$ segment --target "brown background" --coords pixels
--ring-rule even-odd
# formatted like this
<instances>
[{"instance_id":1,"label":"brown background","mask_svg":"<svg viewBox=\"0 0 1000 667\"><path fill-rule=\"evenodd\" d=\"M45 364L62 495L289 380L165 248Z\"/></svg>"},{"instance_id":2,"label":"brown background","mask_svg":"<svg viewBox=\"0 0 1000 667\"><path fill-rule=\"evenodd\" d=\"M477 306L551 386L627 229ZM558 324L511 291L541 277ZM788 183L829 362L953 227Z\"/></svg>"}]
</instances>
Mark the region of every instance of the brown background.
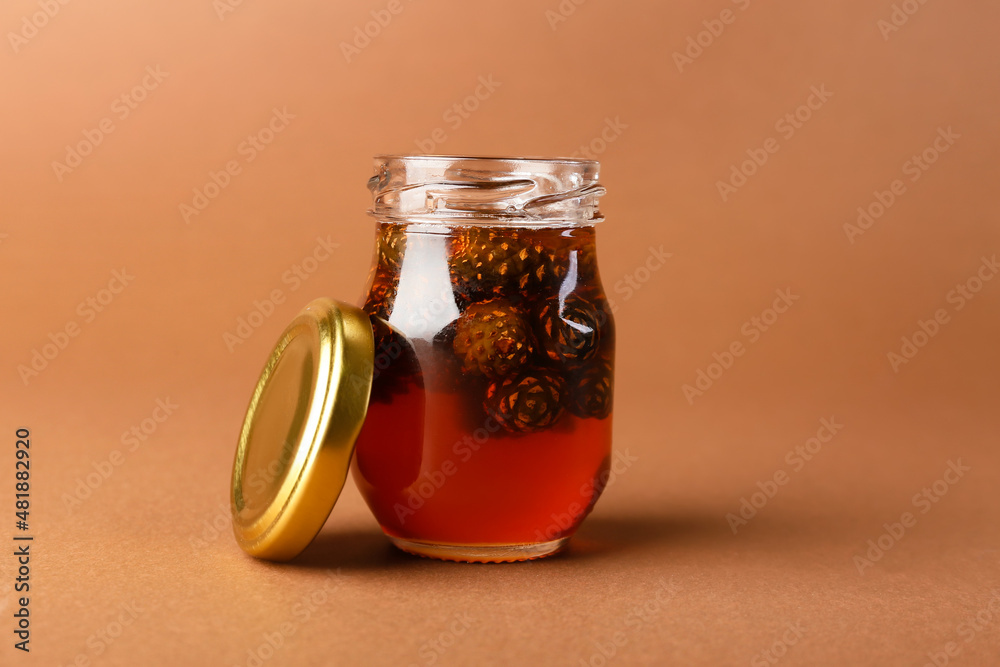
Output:
<instances>
[{"instance_id":1,"label":"brown background","mask_svg":"<svg viewBox=\"0 0 1000 667\"><path fill-rule=\"evenodd\" d=\"M946 295L999 249L996 160L1000 6L991 1L903 3L917 12L885 39L878 25L894 13L893 2L562 2L567 20L549 25L559 2L468 3L412 0L349 63L339 47L388 3L244 2L220 17L211 0L177 3L70 2L15 53L9 37L40 4L13 0L0 9L0 142L1 410L6 467L13 469L14 429L26 425L33 432L32 656L37 664L255 664L250 654L287 621L294 631L264 664L603 664L599 646L621 644L607 664L771 664L761 652L775 647L782 664L923 664L956 641L955 665L1000 663L1000 619L994 613L969 639L967 621L988 606L998 572L998 281L990 282L958 312ZM599 248L606 287L618 305L619 351L614 442L637 459L615 482L564 558L512 566L455 565L408 558L390 550L352 484L318 542L296 566L274 566L244 557L227 530L228 479L237 431L254 380L273 340L302 304L319 294L355 300L367 273L372 232L365 181L375 152L411 152L438 127L448 134L436 153L567 155L598 138L609 119L625 126L598 154L607 191ZM19 664L30 658L12 648L13 557L0 558L0 663ZM726 202L715 184L771 136L781 148ZM725 517L781 469L789 482L734 536ZM747 351L691 405L681 389L735 340ZM178 207L234 158L243 170L187 225ZM886 357L941 307L951 319L896 373ZM897 178L907 191L853 244L843 229ZM115 128L61 183L51 166L107 116ZM276 288L286 300L231 353L222 337ZM908 510L918 522L862 575L853 560ZM38 376L23 382L17 369L71 321L81 329ZM238 153L241 141L267 124L275 106L296 116L250 164ZM915 183L902 167L948 127L961 138ZM769 306L780 288L801 298L751 345L741 326ZM298 290L281 278L326 236L340 247ZM681 72L673 57L726 8L736 18ZM784 456L814 435L825 417L845 425L800 472ZM959 460L971 469L924 515L910 500ZM774 122L807 101L813 85L833 94L790 139L779 135ZM123 268L135 278L91 323L76 309ZM111 104L142 81L147 65L169 74L125 119ZM180 406L133 452L120 435L152 416L158 398ZM499 85L457 129L442 117L490 75ZM625 283L660 245L673 256L629 296ZM1 536L14 533L12 473L0 474ZM72 508L66 501L96 469L112 470ZM315 592L321 598L305 620L296 606ZM780 645L789 624L800 626L795 645ZM339 568L333 587L323 588L325 568Z\"/></svg>"}]
</instances>

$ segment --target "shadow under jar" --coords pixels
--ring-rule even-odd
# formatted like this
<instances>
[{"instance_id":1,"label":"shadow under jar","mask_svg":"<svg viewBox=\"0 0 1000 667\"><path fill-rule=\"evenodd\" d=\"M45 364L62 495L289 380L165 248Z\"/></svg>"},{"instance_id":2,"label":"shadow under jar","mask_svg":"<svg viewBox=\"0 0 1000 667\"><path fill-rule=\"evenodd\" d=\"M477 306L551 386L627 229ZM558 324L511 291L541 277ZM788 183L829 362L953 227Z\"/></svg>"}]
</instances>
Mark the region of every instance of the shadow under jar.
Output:
<instances>
[{"instance_id":1,"label":"shadow under jar","mask_svg":"<svg viewBox=\"0 0 1000 667\"><path fill-rule=\"evenodd\" d=\"M370 181L377 224L374 264L363 306L375 332L375 374L367 417L357 442L353 470L358 486L385 533L400 549L425 556L454 560L492 562L538 558L558 552L597 502L609 475L615 328L597 269L594 225L602 219L596 203L604 191L597 181L599 164L592 161L421 156L376 158L376 174Z\"/></svg>"}]
</instances>

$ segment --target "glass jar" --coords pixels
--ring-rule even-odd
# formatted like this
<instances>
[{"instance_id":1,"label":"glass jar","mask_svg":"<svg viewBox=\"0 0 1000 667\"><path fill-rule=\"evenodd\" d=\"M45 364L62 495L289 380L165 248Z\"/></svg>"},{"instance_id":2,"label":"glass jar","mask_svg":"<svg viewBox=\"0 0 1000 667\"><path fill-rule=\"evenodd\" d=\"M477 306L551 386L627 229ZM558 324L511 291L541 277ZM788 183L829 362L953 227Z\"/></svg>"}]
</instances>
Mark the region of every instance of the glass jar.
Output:
<instances>
[{"instance_id":1,"label":"glass jar","mask_svg":"<svg viewBox=\"0 0 1000 667\"><path fill-rule=\"evenodd\" d=\"M375 258L363 305L375 333L375 372L367 416L356 444L353 471L358 487L387 536L401 549L420 555L453 560L493 562L539 558L559 551L594 506L608 477L611 443L614 325L597 269L595 226L602 218L596 202L605 191L597 181L599 165L595 161L419 156L382 156L375 159L376 175L369 180L376 223Z\"/></svg>"}]
</instances>

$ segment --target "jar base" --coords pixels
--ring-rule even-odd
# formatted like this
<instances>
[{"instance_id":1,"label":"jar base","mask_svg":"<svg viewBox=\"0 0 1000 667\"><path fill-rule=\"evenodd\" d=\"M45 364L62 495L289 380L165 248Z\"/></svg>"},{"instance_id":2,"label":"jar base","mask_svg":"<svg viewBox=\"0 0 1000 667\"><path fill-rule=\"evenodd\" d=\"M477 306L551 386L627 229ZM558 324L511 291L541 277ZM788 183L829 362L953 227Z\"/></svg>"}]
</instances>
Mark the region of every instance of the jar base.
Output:
<instances>
[{"instance_id":1,"label":"jar base","mask_svg":"<svg viewBox=\"0 0 1000 667\"><path fill-rule=\"evenodd\" d=\"M517 562L537 559L553 555L561 551L569 541L569 536L552 541L528 544L500 545L457 545L416 542L389 536L390 541L402 551L423 557L449 561L479 563Z\"/></svg>"}]
</instances>

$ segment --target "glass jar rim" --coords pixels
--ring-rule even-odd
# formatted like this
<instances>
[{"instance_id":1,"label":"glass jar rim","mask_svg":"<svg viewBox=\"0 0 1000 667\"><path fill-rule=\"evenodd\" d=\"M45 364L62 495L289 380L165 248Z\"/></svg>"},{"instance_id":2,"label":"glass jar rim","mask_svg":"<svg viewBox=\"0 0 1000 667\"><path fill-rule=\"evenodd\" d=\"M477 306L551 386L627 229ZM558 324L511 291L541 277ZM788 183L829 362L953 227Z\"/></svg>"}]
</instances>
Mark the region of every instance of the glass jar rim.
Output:
<instances>
[{"instance_id":1,"label":"glass jar rim","mask_svg":"<svg viewBox=\"0 0 1000 667\"><path fill-rule=\"evenodd\" d=\"M598 200L606 191L598 181L600 165L596 160L573 158L382 154L374 157L375 174L367 183L375 201L369 214L381 220L435 222L447 221L460 224L500 224L541 226L562 225L592 225L604 219L598 208Z\"/></svg>"},{"instance_id":2,"label":"glass jar rim","mask_svg":"<svg viewBox=\"0 0 1000 667\"><path fill-rule=\"evenodd\" d=\"M409 161L459 161L482 162L514 162L566 164L587 165L599 166L599 161L590 159L570 157L511 156L489 155L434 154L400 154L386 153L373 156L375 161L388 161L392 160Z\"/></svg>"}]
</instances>

